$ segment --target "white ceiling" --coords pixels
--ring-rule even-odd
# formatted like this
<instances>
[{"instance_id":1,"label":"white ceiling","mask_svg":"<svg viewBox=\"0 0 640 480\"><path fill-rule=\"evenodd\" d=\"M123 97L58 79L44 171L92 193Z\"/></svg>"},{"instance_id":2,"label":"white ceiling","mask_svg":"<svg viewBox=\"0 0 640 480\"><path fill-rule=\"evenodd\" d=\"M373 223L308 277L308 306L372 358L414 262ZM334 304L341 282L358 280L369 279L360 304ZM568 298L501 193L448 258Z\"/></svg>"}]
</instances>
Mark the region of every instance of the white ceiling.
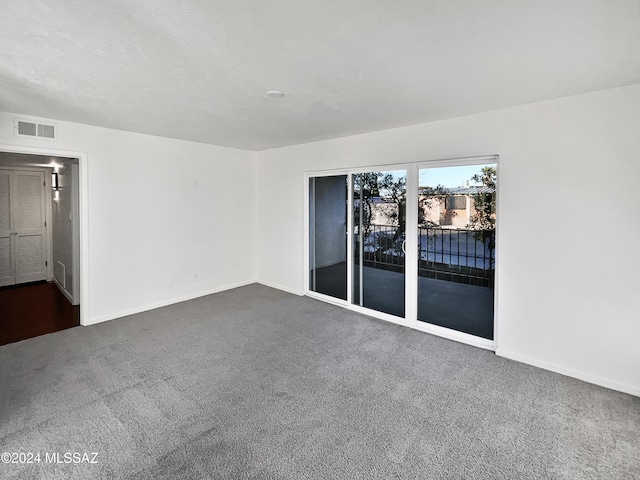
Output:
<instances>
[{"instance_id":1,"label":"white ceiling","mask_svg":"<svg viewBox=\"0 0 640 480\"><path fill-rule=\"evenodd\" d=\"M640 0L251 0L40 0L28 1L3 1L0 23L0 110L246 149L257 150L302 143L442 119L640 82ZM275 88L286 93L283 99L272 99L264 93Z\"/></svg>"}]
</instances>

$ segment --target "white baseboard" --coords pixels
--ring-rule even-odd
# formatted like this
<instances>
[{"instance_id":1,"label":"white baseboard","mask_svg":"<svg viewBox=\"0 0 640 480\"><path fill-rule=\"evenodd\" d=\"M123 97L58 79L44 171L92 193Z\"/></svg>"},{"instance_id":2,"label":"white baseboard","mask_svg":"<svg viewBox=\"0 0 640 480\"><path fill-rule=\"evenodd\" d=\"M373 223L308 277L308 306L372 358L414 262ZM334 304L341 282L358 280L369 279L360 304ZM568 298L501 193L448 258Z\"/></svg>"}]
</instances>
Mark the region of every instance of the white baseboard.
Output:
<instances>
[{"instance_id":1,"label":"white baseboard","mask_svg":"<svg viewBox=\"0 0 640 480\"><path fill-rule=\"evenodd\" d=\"M498 348L495 353L499 356L523 363L564 375L607 388L640 397L640 387L625 384L577 370L546 362L535 359Z\"/></svg>"},{"instance_id":2,"label":"white baseboard","mask_svg":"<svg viewBox=\"0 0 640 480\"><path fill-rule=\"evenodd\" d=\"M72 305L77 305L74 301L73 297L70 292L67 291L61 284L58 280L57 278L53 277L52 281L53 281L61 292L69 301Z\"/></svg>"},{"instance_id":3,"label":"white baseboard","mask_svg":"<svg viewBox=\"0 0 640 480\"><path fill-rule=\"evenodd\" d=\"M499 356L581 380L590 383L621 392L640 397L640 387L626 384L580 371L525 356L499 348L494 352ZM87 326L155 309L236 288L256 283L299 296L303 296L304 292L261 280L252 279L247 281L227 285L150 304L110 314L97 318L82 322L82 325ZM54 278L54 281L63 294L72 301L69 295Z\"/></svg>"},{"instance_id":4,"label":"white baseboard","mask_svg":"<svg viewBox=\"0 0 640 480\"><path fill-rule=\"evenodd\" d=\"M302 296L304 295L304 291L303 290L299 290L293 289L276 284L273 283L260 280L256 280L255 284L256 283L272 288L284 291L298 296Z\"/></svg>"},{"instance_id":5,"label":"white baseboard","mask_svg":"<svg viewBox=\"0 0 640 480\"><path fill-rule=\"evenodd\" d=\"M158 302L137 307L102 316L95 319L89 319L80 323L84 326L89 326L119 318L159 308L178 303L236 288L256 283L255 279L214 288L208 290L169 299Z\"/></svg>"}]
</instances>

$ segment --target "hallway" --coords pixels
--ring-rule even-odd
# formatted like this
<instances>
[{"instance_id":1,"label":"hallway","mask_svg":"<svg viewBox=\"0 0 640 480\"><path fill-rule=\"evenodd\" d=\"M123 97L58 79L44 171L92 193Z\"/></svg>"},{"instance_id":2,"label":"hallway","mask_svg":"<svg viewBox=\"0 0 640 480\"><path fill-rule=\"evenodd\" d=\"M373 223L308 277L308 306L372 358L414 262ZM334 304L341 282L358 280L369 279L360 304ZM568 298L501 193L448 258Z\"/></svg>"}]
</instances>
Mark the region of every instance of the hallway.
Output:
<instances>
[{"instance_id":1,"label":"hallway","mask_svg":"<svg viewBox=\"0 0 640 480\"><path fill-rule=\"evenodd\" d=\"M80 325L79 306L73 306L54 283L38 283L0 288L0 345L16 342L21 340L55 332Z\"/></svg>"}]
</instances>

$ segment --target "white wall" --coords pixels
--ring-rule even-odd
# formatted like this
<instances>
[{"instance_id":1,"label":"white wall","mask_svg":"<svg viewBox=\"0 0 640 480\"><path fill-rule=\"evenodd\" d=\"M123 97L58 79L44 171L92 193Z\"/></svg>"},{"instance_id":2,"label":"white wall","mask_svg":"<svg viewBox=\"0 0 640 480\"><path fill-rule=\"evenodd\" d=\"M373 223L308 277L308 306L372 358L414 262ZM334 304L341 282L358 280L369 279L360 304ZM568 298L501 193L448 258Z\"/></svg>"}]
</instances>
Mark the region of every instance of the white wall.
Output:
<instances>
[{"instance_id":1,"label":"white wall","mask_svg":"<svg viewBox=\"0 0 640 480\"><path fill-rule=\"evenodd\" d=\"M87 273L88 305L82 305L82 324L90 324L246 283L255 280L255 154L251 152L58 121L59 140L16 138L13 127L14 114L0 112L0 145L13 145L87 153L88 192L88 243L82 247L88 249Z\"/></svg>"},{"instance_id":2,"label":"white wall","mask_svg":"<svg viewBox=\"0 0 640 480\"><path fill-rule=\"evenodd\" d=\"M74 274L76 270L76 263L79 259L75 257L74 241L79 241L74 236L75 231L74 224L77 209L76 205L78 201L76 189L74 185L74 175L77 179L77 166L73 165L71 160L57 161L64 166L58 169L58 190L49 192L51 196L52 214L52 246L53 278L73 304L79 304L78 280Z\"/></svg>"},{"instance_id":3,"label":"white wall","mask_svg":"<svg viewBox=\"0 0 640 480\"><path fill-rule=\"evenodd\" d=\"M639 189L640 167L640 85L636 85L466 117L257 153L258 197L263 200L258 205L258 280L298 294L303 292L303 246L307 238L303 228L303 172L315 170L499 154L499 207L497 333L499 354L640 396L640 314L637 302L640 255ZM267 215L267 209L274 204L280 205L280 215Z\"/></svg>"}]
</instances>

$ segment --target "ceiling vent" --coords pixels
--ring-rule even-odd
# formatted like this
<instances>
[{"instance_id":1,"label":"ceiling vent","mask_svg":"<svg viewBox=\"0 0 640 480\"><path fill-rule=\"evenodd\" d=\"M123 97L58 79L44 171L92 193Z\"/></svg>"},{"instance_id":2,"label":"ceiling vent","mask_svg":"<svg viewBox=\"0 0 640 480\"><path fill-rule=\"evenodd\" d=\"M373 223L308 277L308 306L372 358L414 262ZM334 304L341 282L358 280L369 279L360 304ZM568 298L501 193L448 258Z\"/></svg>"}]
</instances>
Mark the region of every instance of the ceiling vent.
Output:
<instances>
[{"instance_id":1,"label":"ceiling vent","mask_svg":"<svg viewBox=\"0 0 640 480\"><path fill-rule=\"evenodd\" d=\"M51 124L38 123L16 118L14 124L16 137L36 137L50 139L55 139L57 134L55 125Z\"/></svg>"}]
</instances>

